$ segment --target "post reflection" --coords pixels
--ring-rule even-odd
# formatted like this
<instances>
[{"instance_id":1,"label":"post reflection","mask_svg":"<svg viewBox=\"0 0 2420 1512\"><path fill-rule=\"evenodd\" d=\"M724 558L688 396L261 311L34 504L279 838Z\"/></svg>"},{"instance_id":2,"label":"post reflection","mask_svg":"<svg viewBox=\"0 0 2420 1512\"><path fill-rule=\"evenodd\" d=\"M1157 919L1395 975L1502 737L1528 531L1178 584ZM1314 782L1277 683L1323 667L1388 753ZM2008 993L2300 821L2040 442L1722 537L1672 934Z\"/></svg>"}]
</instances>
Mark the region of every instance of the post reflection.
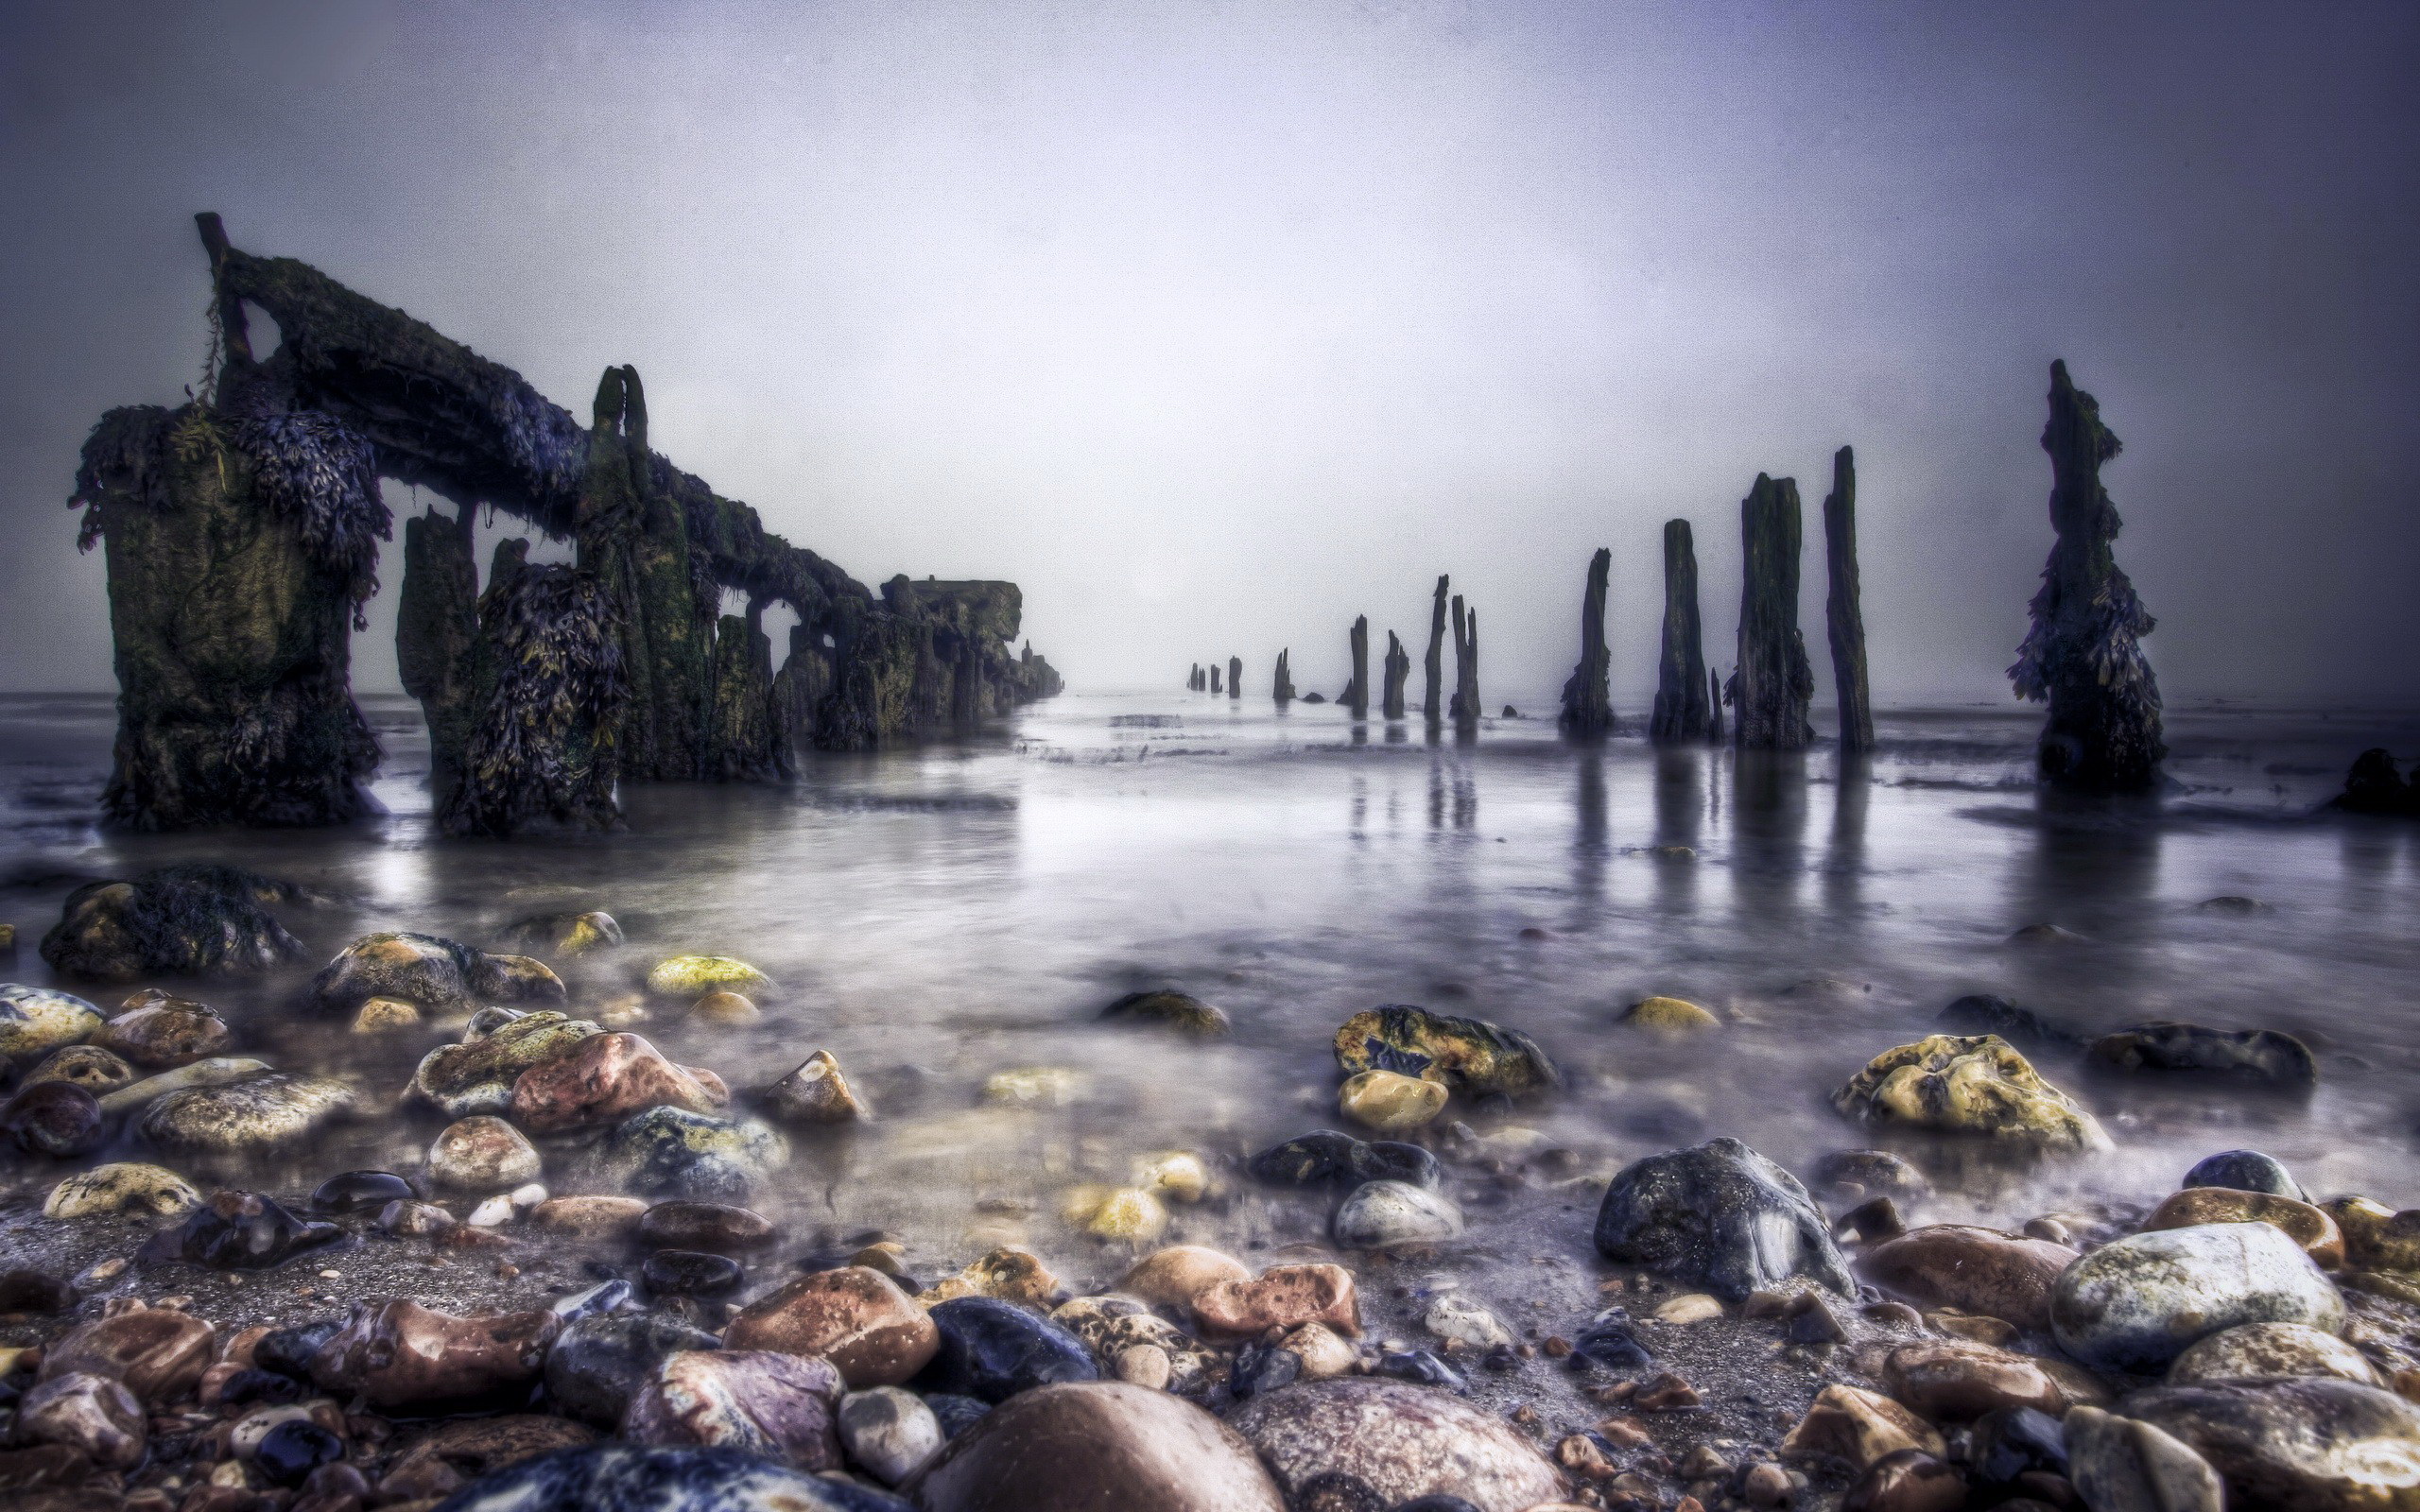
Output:
<instances>
[{"instance_id":1,"label":"post reflection","mask_svg":"<svg viewBox=\"0 0 2420 1512\"><path fill-rule=\"evenodd\" d=\"M1707 786L1710 754L1700 747L1662 747L1655 753L1654 799L1655 901L1658 911L1674 915L1692 913L1696 909L1699 868L1695 856L1681 856L1682 849L1693 852L1701 850L1707 805Z\"/></svg>"},{"instance_id":2,"label":"post reflection","mask_svg":"<svg viewBox=\"0 0 2420 1512\"><path fill-rule=\"evenodd\" d=\"M1732 868L1736 905L1742 914L1776 925L1795 925L1801 919L1806 818L1805 753L1741 749L1734 758L1732 821L1733 845Z\"/></svg>"}]
</instances>

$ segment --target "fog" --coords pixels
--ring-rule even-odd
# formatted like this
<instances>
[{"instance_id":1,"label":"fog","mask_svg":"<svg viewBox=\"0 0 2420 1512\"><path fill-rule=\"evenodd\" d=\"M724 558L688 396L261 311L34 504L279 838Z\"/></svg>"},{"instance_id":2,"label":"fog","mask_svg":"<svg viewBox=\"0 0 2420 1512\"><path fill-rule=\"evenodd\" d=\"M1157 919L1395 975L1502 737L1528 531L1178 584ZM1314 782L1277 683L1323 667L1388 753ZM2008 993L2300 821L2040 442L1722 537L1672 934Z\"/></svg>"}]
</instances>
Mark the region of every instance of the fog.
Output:
<instances>
[{"instance_id":1,"label":"fog","mask_svg":"<svg viewBox=\"0 0 2420 1512\"><path fill-rule=\"evenodd\" d=\"M109 687L105 576L64 507L83 433L113 404L177 402L202 366L205 268L190 215L215 208L246 250L299 257L513 367L578 414L609 362L640 369L656 447L871 585L897 572L1017 580L1031 639L1079 687L1180 686L1189 663L1241 655L1255 696L1286 645L1303 690L1338 691L1355 613L1421 649L1438 573L1479 607L1489 701L1551 693L1571 667L1587 556L1610 545L1616 709L1634 717L1653 674L1663 519L1696 525L1711 658L1729 664L1741 500L1757 472L1796 475L1808 510L1806 627L1824 687L1820 507L1835 446L1858 448L1867 620L1876 702L1998 698L2048 541L2040 434L2048 361L2063 355L2127 445L2103 475L2128 524L2118 553L2161 625L2147 645L2169 696L2391 701L2420 696L2420 555L2406 496L2420 461L2413 94L2420 11L2408 7L1323 4L1279 3L552 7L11 6L0 32L0 177L15 229L2 244L0 688ZM392 688L392 551L385 598L357 649L362 687Z\"/></svg>"}]
</instances>

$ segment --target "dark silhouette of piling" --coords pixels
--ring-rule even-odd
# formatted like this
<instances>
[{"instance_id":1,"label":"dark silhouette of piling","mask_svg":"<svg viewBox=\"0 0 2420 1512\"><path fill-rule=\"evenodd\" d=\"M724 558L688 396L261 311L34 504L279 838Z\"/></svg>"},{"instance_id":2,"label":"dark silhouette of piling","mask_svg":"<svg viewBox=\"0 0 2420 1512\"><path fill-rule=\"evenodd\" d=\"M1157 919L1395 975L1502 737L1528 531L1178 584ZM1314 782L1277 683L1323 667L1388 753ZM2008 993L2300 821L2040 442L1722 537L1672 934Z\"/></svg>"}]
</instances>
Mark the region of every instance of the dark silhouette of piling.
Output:
<instances>
[{"instance_id":1,"label":"dark silhouette of piling","mask_svg":"<svg viewBox=\"0 0 2420 1512\"><path fill-rule=\"evenodd\" d=\"M1611 550L1599 547L1591 558L1584 589L1580 658L1562 693L1560 726L1567 734L1582 738L1598 738L1612 732L1615 726L1609 689L1610 659L1603 635Z\"/></svg>"},{"instance_id":2,"label":"dark silhouette of piling","mask_svg":"<svg viewBox=\"0 0 2420 1512\"><path fill-rule=\"evenodd\" d=\"M1691 527L1685 519L1668 520L1663 532L1665 599L1657 688L1651 717L1650 736L1659 744L1707 739L1714 720L1713 706L1719 699L1719 687L1709 696L1710 678L1703 661L1697 574Z\"/></svg>"},{"instance_id":3,"label":"dark silhouette of piling","mask_svg":"<svg viewBox=\"0 0 2420 1512\"><path fill-rule=\"evenodd\" d=\"M1436 583L1432 603L1431 630L1427 644L1425 664L1426 678L1424 712L1426 721L1432 730L1440 724L1445 708L1443 682L1443 648L1447 624L1448 576L1441 575Z\"/></svg>"},{"instance_id":4,"label":"dark silhouette of piling","mask_svg":"<svg viewBox=\"0 0 2420 1512\"><path fill-rule=\"evenodd\" d=\"M1844 753L1871 752L1875 744L1856 542L1856 476L1852 447L1841 446L1834 457L1834 482L1824 507L1828 581L1826 622L1840 710L1840 744Z\"/></svg>"},{"instance_id":5,"label":"dark silhouette of piling","mask_svg":"<svg viewBox=\"0 0 2420 1512\"><path fill-rule=\"evenodd\" d=\"M1731 692L1735 745L1742 748L1802 750L1813 737L1807 715L1814 684L1798 621L1802 532L1800 501L1793 478L1773 479L1761 472L1742 506L1743 575L1737 656Z\"/></svg>"},{"instance_id":6,"label":"dark silhouette of piling","mask_svg":"<svg viewBox=\"0 0 2420 1512\"><path fill-rule=\"evenodd\" d=\"M1405 686L1410 670L1410 659L1395 632L1390 630L1387 650L1384 657L1381 710L1383 717L1389 720L1401 720L1406 714Z\"/></svg>"}]
</instances>

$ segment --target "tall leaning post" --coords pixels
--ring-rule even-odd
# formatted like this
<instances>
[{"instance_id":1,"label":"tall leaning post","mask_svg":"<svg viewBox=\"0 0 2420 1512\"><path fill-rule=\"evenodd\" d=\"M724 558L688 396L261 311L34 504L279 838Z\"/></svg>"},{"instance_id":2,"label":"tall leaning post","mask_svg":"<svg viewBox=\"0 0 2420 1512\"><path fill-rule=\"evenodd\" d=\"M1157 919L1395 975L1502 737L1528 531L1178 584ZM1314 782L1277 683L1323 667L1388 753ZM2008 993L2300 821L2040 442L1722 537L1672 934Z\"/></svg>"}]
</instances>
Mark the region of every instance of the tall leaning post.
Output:
<instances>
[{"instance_id":1,"label":"tall leaning post","mask_svg":"<svg viewBox=\"0 0 2420 1512\"><path fill-rule=\"evenodd\" d=\"M1875 745L1857 549L1855 462L1851 446L1841 446L1835 455L1833 486L1824 507L1828 582L1826 623L1839 704L1841 747L1845 754L1870 753Z\"/></svg>"}]
</instances>

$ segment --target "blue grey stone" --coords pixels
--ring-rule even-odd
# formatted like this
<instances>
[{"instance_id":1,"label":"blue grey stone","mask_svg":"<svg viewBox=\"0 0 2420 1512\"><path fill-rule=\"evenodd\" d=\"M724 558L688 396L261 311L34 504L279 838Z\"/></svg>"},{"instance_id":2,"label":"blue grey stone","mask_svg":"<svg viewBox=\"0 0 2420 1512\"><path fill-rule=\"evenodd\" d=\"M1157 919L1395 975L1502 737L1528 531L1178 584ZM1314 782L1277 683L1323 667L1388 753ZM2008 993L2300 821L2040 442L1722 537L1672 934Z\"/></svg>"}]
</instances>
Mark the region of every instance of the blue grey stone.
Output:
<instances>
[{"instance_id":1,"label":"blue grey stone","mask_svg":"<svg viewBox=\"0 0 2420 1512\"><path fill-rule=\"evenodd\" d=\"M2221 1188L2280 1195L2307 1203L2310 1199L2281 1160L2254 1150L2231 1150L2209 1156L2196 1164L2185 1177L2182 1188Z\"/></svg>"},{"instance_id":2,"label":"blue grey stone","mask_svg":"<svg viewBox=\"0 0 2420 1512\"><path fill-rule=\"evenodd\" d=\"M820 1477L726 1450L648 1447L609 1443L555 1452L519 1462L476 1480L441 1503L439 1512L913 1512L911 1504L890 1494Z\"/></svg>"},{"instance_id":3,"label":"blue grey stone","mask_svg":"<svg viewBox=\"0 0 2420 1512\"><path fill-rule=\"evenodd\" d=\"M658 1107L631 1116L616 1126L606 1144L605 1161L637 1194L744 1204L789 1157L786 1140L758 1120L726 1120L670 1107Z\"/></svg>"},{"instance_id":4,"label":"blue grey stone","mask_svg":"<svg viewBox=\"0 0 2420 1512\"><path fill-rule=\"evenodd\" d=\"M1752 1291L1774 1289L1793 1276L1805 1276L1844 1296L1857 1296L1856 1284L1830 1233L1830 1226L1794 1177L1737 1139L1720 1138L1693 1148L1643 1159L1619 1172L1606 1192L1594 1228L1595 1246L1607 1257L1706 1288L1729 1301L1742 1301Z\"/></svg>"},{"instance_id":5,"label":"blue grey stone","mask_svg":"<svg viewBox=\"0 0 2420 1512\"><path fill-rule=\"evenodd\" d=\"M928 1313L941 1336L939 1350L917 1382L918 1386L971 1396L996 1404L1020 1392L1046 1384L1098 1380L1098 1369L1089 1349L1075 1334L1009 1302L991 1297L970 1297L944 1301Z\"/></svg>"}]
</instances>

